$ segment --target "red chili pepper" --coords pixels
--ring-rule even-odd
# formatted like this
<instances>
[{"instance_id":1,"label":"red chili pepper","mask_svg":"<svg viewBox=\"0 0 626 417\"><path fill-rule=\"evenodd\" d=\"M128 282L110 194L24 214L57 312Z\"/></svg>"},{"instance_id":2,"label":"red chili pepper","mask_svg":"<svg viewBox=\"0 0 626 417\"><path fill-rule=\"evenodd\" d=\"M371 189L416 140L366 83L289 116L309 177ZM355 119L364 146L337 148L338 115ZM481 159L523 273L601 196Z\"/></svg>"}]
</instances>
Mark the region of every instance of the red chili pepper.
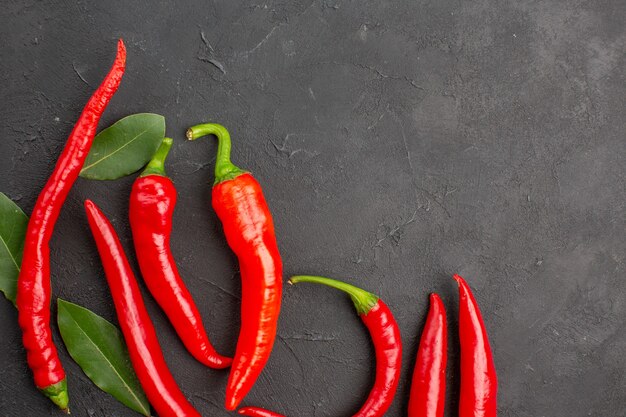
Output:
<instances>
[{"instance_id":1,"label":"red chili pepper","mask_svg":"<svg viewBox=\"0 0 626 417\"><path fill-rule=\"evenodd\" d=\"M168 368L158 341L156 332L146 309L137 283L115 230L106 217L92 201L86 199L85 207L89 224L99 252L111 292L120 326L128 347L130 358L139 380L150 402L160 417L200 417L200 415L187 400L180 390Z\"/></svg>"},{"instance_id":2,"label":"red chili pepper","mask_svg":"<svg viewBox=\"0 0 626 417\"><path fill-rule=\"evenodd\" d=\"M359 315L368 329L374 345L376 360L376 376L374 384L366 401L353 417L374 417L384 415L392 402L400 379L402 351L400 331L392 313L384 302L375 295L352 285L339 281L327 278L312 276L294 276L289 281L290 283L309 282L323 284L343 291L349 294Z\"/></svg>"},{"instance_id":3,"label":"red chili pepper","mask_svg":"<svg viewBox=\"0 0 626 417\"><path fill-rule=\"evenodd\" d=\"M238 413L245 416L256 417L285 417L284 415L276 413L272 411L257 407L244 407L238 410Z\"/></svg>"},{"instance_id":4,"label":"red chili pepper","mask_svg":"<svg viewBox=\"0 0 626 417\"><path fill-rule=\"evenodd\" d=\"M227 242L239 260L242 283L241 326L239 337L226 390L226 409L234 410L253 386L269 358L275 339L281 302L282 286L282 264L274 232L274 227L271 215L259 184L250 173L244 171L234 165L230 159L231 142L229 133L223 126L216 124L204 124L191 127L187 132L187 139L194 140L203 136L213 134L218 138L218 148L215 169L215 182L212 193L212 201L213 207L222 223Z\"/></svg>"},{"instance_id":5,"label":"red chili pepper","mask_svg":"<svg viewBox=\"0 0 626 417\"><path fill-rule=\"evenodd\" d=\"M18 321L23 333L23 343L27 352L27 361L33 373L36 386L60 408L68 413L68 403L67 384L64 371L52 338L50 319L51 286L50 279L50 255L49 244L55 224L65 200L83 165L94 138L99 120L109 101L117 90L125 69L126 49L120 38L117 48L117 56L111 69L99 87L93 94L83 110L48 181L40 193L31 215L26 234L23 256L17 287Z\"/></svg>"},{"instance_id":6,"label":"red chili pepper","mask_svg":"<svg viewBox=\"0 0 626 417\"><path fill-rule=\"evenodd\" d=\"M439 296L433 293L430 297L430 307L426 322L421 338L412 380L408 411L408 417L442 417L444 410L446 378L447 348L447 329L445 308Z\"/></svg>"},{"instance_id":7,"label":"red chili pepper","mask_svg":"<svg viewBox=\"0 0 626 417\"><path fill-rule=\"evenodd\" d=\"M479 308L469 287L462 277L458 275L453 275L459 286L460 305L459 310L459 328L461 351L461 371L459 417L495 417L497 412L496 402L497 392L497 376L487 335Z\"/></svg>"},{"instance_id":8,"label":"red chili pepper","mask_svg":"<svg viewBox=\"0 0 626 417\"><path fill-rule=\"evenodd\" d=\"M191 295L180 276L170 249L170 236L172 228L172 219L177 197L174 184L165 174L164 161L172 145L172 138L165 138L144 172L136 180L131 191L129 215L135 250L141 271L148 288L168 317L189 352L199 361L207 366L218 369L228 367L233 360L217 353L210 341L203 326L201 316Z\"/></svg>"}]
</instances>

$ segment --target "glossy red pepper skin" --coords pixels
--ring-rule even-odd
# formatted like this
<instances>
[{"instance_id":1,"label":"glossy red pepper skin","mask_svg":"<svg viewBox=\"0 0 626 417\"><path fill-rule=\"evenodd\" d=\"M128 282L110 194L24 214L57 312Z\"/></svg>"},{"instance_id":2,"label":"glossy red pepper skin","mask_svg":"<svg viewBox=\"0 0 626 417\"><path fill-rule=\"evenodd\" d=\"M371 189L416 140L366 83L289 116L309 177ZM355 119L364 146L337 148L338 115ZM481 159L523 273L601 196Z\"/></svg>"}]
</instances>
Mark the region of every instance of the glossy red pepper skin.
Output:
<instances>
[{"instance_id":1,"label":"glossy red pepper skin","mask_svg":"<svg viewBox=\"0 0 626 417\"><path fill-rule=\"evenodd\" d=\"M354 417L378 417L384 415L392 403L395 395L401 374L402 344L399 328L392 313L386 304L375 295L349 284L328 278L311 276L294 276L288 281L293 284L304 282L318 283L339 289L349 294L361 319L369 331L375 349L376 361L376 374L374 384L366 400Z\"/></svg>"},{"instance_id":2,"label":"glossy red pepper skin","mask_svg":"<svg viewBox=\"0 0 626 417\"><path fill-rule=\"evenodd\" d=\"M129 215L135 250L142 275L149 290L165 313L189 352L200 362L207 366L219 369L228 367L233 360L217 353L206 334L199 311L188 289L180 276L173 256L170 249L170 238L172 227L172 220L177 197L176 189L172 181L166 176L162 165L171 144L171 138L166 138L143 175L138 177L133 185L130 198ZM153 166L155 162L160 162L159 168Z\"/></svg>"},{"instance_id":3,"label":"glossy red pepper skin","mask_svg":"<svg viewBox=\"0 0 626 417\"><path fill-rule=\"evenodd\" d=\"M222 223L228 244L237 256L239 261L242 286L241 328L226 392L226 408L233 411L249 391L260 374L270 356L275 339L281 303L282 285L282 265L275 237L272 219L259 184L250 174L243 174L231 180L225 181L214 186L212 194L213 207Z\"/></svg>"},{"instance_id":4,"label":"glossy red pepper skin","mask_svg":"<svg viewBox=\"0 0 626 417\"><path fill-rule=\"evenodd\" d=\"M23 333L23 342L27 352L27 361L33 373L36 386L57 405L67 411L68 401L65 373L52 338L50 323L50 307L51 295L49 242L53 233L54 227L66 198L84 163L96 133L98 122L108 103L118 88L125 69L126 52L123 42L119 40L114 64L101 84L88 101L67 141L64 149L58 160L51 176L39 195L28 224L20 273L18 278L16 304L18 308L18 321Z\"/></svg>"},{"instance_id":5,"label":"glossy red pepper skin","mask_svg":"<svg viewBox=\"0 0 626 417\"><path fill-rule=\"evenodd\" d=\"M463 278L458 275L453 275L459 286L459 333L461 349L461 377L460 388L459 417L495 417L497 413L497 377L490 346L479 308L469 287Z\"/></svg>"},{"instance_id":6,"label":"glossy red pepper skin","mask_svg":"<svg viewBox=\"0 0 626 417\"><path fill-rule=\"evenodd\" d=\"M138 285L117 235L109 221L93 202L86 200L85 205L88 221L100 255L114 303L120 327L126 342L133 367L149 401L160 417L200 417L200 415L187 400L180 390L168 368L158 341L156 332L145 307Z\"/></svg>"},{"instance_id":7,"label":"glossy red pepper skin","mask_svg":"<svg viewBox=\"0 0 626 417\"><path fill-rule=\"evenodd\" d=\"M230 159L231 142L229 133L223 126L215 124L205 124L191 127L187 132L188 139L193 140L206 135L212 134L218 137L218 149L215 168L215 184L212 191L212 205L218 217L222 223L227 242L238 258L242 283L241 318L241 328L226 390L225 408L229 410L234 410L251 389L268 360L274 344L281 304L282 288L282 263L275 236L273 221L260 185L251 174L233 165Z\"/></svg>"},{"instance_id":8,"label":"glossy red pepper skin","mask_svg":"<svg viewBox=\"0 0 626 417\"><path fill-rule=\"evenodd\" d=\"M254 417L285 417L285 416L263 408L248 406L250 407L244 407L238 410L238 413L245 416Z\"/></svg>"},{"instance_id":9,"label":"glossy red pepper skin","mask_svg":"<svg viewBox=\"0 0 626 417\"><path fill-rule=\"evenodd\" d=\"M401 338L398 326L389 308L381 299L368 313L360 314L361 319L368 329L373 342L376 355L376 375L375 382L366 401L354 417L368 417L383 416L391 404L395 395L400 377L402 352Z\"/></svg>"},{"instance_id":10,"label":"glossy red pepper skin","mask_svg":"<svg viewBox=\"0 0 626 417\"><path fill-rule=\"evenodd\" d=\"M444 412L446 377L447 351L447 328L445 308L438 294L430 294L430 307L420 342L412 380L408 411L408 417L442 417Z\"/></svg>"}]
</instances>

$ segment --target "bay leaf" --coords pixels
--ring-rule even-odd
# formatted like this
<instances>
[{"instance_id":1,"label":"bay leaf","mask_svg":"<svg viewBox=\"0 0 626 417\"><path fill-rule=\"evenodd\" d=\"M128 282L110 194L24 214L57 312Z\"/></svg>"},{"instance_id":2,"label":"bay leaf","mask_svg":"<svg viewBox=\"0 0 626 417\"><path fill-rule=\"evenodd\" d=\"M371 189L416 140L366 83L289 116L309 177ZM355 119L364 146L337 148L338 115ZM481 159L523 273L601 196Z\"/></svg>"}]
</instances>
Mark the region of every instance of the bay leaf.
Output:
<instances>
[{"instance_id":1,"label":"bay leaf","mask_svg":"<svg viewBox=\"0 0 626 417\"><path fill-rule=\"evenodd\" d=\"M146 416L150 416L150 406L143 390L132 367L127 348L120 330L114 325L93 312L83 307L58 298L58 311L57 320L62 338L71 356L91 380L101 389L110 394L126 406Z\"/></svg>"},{"instance_id":2,"label":"bay leaf","mask_svg":"<svg viewBox=\"0 0 626 417\"><path fill-rule=\"evenodd\" d=\"M15 305L15 301L17 286L17 280L19 273L22 259L22 255L26 230L29 219L23 211L11 200L4 193L0 192L0 289L9 300Z\"/></svg>"},{"instance_id":3,"label":"bay leaf","mask_svg":"<svg viewBox=\"0 0 626 417\"><path fill-rule=\"evenodd\" d=\"M140 113L127 116L97 134L79 176L87 179L100 180L114 180L138 171L150 161L165 135L165 120L163 116L151 113Z\"/></svg>"}]
</instances>

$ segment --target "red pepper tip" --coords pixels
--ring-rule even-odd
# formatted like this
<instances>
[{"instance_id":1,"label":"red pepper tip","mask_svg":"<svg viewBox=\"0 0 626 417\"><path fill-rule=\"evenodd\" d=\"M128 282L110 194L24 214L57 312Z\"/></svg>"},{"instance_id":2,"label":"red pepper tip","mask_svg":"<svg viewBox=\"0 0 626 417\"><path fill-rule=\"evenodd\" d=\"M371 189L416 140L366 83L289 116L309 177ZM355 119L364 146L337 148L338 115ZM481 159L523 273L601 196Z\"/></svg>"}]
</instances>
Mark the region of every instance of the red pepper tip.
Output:
<instances>
[{"instance_id":1,"label":"red pepper tip","mask_svg":"<svg viewBox=\"0 0 626 417\"><path fill-rule=\"evenodd\" d=\"M234 411L237 407L240 401L239 399L233 398L232 396L228 398L227 399L225 405L226 410L230 411Z\"/></svg>"},{"instance_id":2,"label":"red pepper tip","mask_svg":"<svg viewBox=\"0 0 626 417\"><path fill-rule=\"evenodd\" d=\"M465 284L465 280L459 275L454 273L453 278L458 284L460 286L464 284Z\"/></svg>"},{"instance_id":3,"label":"red pepper tip","mask_svg":"<svg viewBox=\"0 0 626 417\"><path fill-rule=\"evenodd\" d=\"M125 64L126 58L126 48L122 38L118 38L117 49L117 54L119 59L123 66Z\"/></svg>"},{"instance_id":4,"label":"red pepper tip","mask_svg":"<svg viewBox=\"0 0 626 417\"><path fill-rule=\"evenodd\" d=\"M87 215L88 219L97 219L103 215L99 207L91 200L87 199L86 201L85 199L84 205Z\"/></svg>"},{"instance_id":5,"label":"red pepper tip","mask_svg":"<svg viewBox=\"0 0 626 417\"><path fill-rule=\"evenodd\" d=\"M429 298L431 303L440 302L441 302L441 299L438 294L433 292L433 293L430 294Z\"/></svg>"},{"instance_id":6,"label":"red pepper tip","mask_svg":"<svg viewBox=\"0 0 626 417\"><path fill-rule=\"evenodd\" d=\"M433 313L437 315L443 314L445 317L445 308L442 300L439 295L435 293L431 293L430 296L430 308Z\"/></svg>"},{"instance_id":7,"label":"red pepper tip","mask_svg":"<svg viewBox=\"0 0 626 417\"><path fill-rule=\"evenodd\" d=\"M464 278L457 274L453 274L453 279L457 282L459 291L459 295L461 299L468 297L471 295L471 290Z\"/></svg>"},{"instance_id":8,"label":"red pepper tip","mask_svg":"<svg viewBox=\"0 0 626 417\"><path fill-rule=\"evenodd\" d=\"M92 200L88 199L87 198L84 202L84 207L89 210L95 207L96 207L95 204Z\"/></svg>"}]
</instances>

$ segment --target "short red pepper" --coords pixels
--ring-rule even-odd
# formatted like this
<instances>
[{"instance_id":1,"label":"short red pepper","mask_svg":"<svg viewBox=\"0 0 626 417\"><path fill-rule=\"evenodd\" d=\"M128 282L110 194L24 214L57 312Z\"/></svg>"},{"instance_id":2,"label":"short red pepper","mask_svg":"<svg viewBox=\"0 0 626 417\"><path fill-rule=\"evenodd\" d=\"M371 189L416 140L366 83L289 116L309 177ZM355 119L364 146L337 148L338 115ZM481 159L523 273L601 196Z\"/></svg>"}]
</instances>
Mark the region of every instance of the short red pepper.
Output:
<instances>
[{"instance_id":1,"label":"short red pepper","mask_svg":"<svg viewBox=\"0 0 626 417\"><path fill-rule=\"evenodd\" d=\"M408 417L442 417L444 412L446 377L447 349L447 329L445 308L439 296L433 293L430 297L430 307L420 342L411 385L410 397L408 407Z\"/></svg>"},{"instance_id":2,"label":"short red pepper","mask_svg":"<svg viewBox=\"0 0 626 417\"><path fill-rule=\"evenodd\" d=\"M376 360L376 375L374 384L366 400L354 417L374 417L383 416L391 404L395 395L401 372L402 346L400 332L392 313L384 302L376 295L349 284L328 278L312 276L294 276L289 281L290 283L309 282L323 284L344 291L350 296L359 316L368 329L374 345Z\"/></svg>"},{"instance_id":3,"label":"short red pepper","mask_svg":"<svg viewBox=\"0 0 626 417\"><path fill-rule=\"evenodd\" d=\"M459 332L461 348L461 374L459 412L459 417L496 417L497 411L496 402L497 398L497 377L490 346L479 308L469 287L463 278L458 275L453 275L459 286Z\"/></svg>"}]
</instances>

